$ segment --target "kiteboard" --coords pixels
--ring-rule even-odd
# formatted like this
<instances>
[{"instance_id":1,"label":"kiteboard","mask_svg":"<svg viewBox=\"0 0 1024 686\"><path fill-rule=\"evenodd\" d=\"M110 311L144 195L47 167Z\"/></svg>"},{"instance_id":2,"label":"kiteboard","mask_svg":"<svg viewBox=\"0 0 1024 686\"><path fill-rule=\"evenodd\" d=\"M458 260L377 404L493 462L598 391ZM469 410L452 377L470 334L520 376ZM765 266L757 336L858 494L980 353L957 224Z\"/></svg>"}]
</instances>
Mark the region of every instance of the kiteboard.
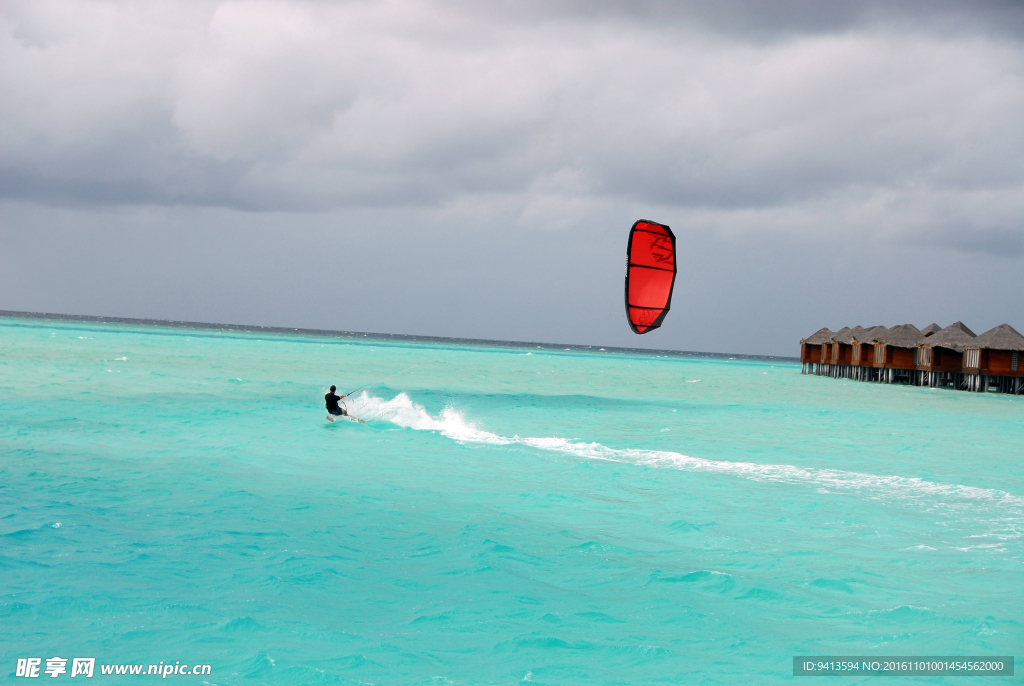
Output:
<instances>
[{"instance_id":1,"label":"kiteboard","mask_svg":"<svg viewBox=\"0 0 1024 686\"><path fill-rule=\"evenodd\" d=\"M357 418L350 415L337 415L327 414L327 420L332 423L333 423L341 419L357 422L361 424L365 424L365 421Z\"/></svg>"}]
</instances>

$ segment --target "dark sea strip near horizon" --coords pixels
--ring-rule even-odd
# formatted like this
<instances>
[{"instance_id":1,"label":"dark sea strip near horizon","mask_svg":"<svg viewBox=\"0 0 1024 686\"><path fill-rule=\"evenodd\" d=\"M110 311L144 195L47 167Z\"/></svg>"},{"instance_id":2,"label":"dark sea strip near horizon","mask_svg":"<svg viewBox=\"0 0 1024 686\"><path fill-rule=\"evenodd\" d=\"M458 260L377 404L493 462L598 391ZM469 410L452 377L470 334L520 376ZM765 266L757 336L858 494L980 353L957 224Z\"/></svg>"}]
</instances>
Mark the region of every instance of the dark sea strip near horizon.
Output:
<instances>
[{"instance_id":1,"label":"dark sea strip near horizon","mask_svg":"<svg viewBox=\"0 0 1024 686\"><path fill-rule=\"evenodd\" d=\"M140 326L149 326L179 329L278 334L323 337L345 339L371 339L485 346L539 348L551 350L596 351L641 355L667 355L689 357L785 361L798 361L799 357L757 355L608 346L446 337L366 332L354 332L316 329L161 320L49 313L10 311L0 310L0 317L51 320L76 321L94 323L119 323Z\"/></svg>"}]
</instances>

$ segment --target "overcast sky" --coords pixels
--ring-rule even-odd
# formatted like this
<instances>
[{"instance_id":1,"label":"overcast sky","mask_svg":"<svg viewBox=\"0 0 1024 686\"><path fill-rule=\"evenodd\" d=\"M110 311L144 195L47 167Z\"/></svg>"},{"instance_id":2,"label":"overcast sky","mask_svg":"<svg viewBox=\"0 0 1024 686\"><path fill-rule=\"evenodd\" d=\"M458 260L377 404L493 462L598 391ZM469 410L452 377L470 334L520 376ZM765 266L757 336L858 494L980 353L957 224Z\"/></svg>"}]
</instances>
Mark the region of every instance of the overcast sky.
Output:
<instances>
[{"instance_id":1,"label":"overcast sky","mask_svg":"<svg viewBox=\"0 0 1024 686\"><path fill-rule=\"evenodd\" d=\"M978 333L1004 321L1024 331L1024 2L429 2L64 2L0 0L0 309L433 335L748 353L796 355L798 339L822 327L964 321ZM623 310L624 249L629 227L639 217L669 224L677 234L680 269L672 311L661 329L640 337L630 333Z\"/></svg>"}]
</instances>

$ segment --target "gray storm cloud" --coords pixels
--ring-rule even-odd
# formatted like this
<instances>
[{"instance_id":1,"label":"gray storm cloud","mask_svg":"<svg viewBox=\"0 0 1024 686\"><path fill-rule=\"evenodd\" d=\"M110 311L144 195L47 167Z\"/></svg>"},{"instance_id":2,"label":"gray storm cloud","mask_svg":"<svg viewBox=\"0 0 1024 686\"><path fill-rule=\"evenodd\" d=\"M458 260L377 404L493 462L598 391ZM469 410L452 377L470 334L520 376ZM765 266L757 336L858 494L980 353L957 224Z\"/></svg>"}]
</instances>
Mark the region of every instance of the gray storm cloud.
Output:
<instances>
[{"instance_id":1,"label":"gray storm cloud","mask_svg":"<svg viewBox=\"0 0 1024 686\"><path fill-rule=\"evenodd\" d=\"M392 2L5 2L0 7L0 307L449 335L637 344L620 333L622 234L640 216L670 223L688 247L684 293L701 293L647 345L749 352L790 352L791 341L824 325L846 325L813 312L899 323L928 302L929 318L971 319L963 309L985 303L982 320L1006 321L1024 247L1024 10L1020 2L787 2ZM360 301L326 309L315 304L323 285L308 275L329 273L340 263ZM947 284L935 273L972 273L969 287ZM75 289L47 277L53 267L75 278ZM746 338L754 324L765 333L758 343ZM479 254L500 257L474 266Z\"/></svg>"},{"instance_id":2,"label":"gray storm cloud","mask_svg":"<svg viewBox=\"0 0 1024 686\"><path fill-rule=\"evenodd\" d=\"M817 9L794 27L791 19L805 14L703 4L587 12L568 4L546 13L500 6L488 13L462 5L412 1L384 3L28 3L6 7L2 25L3 195L42 203L189 204L259 210L320 210L364 206L455 207L489 202L519 211L522 223L571 227L617 202L670 208L731 233L778 232L822 236L857 229L899 240L908 235L971 249L970 232L983 250L995 233L1017 246L1024 192L1024 51L1018 38L993 32L995 21L952 34L942 12L908 28L906 7L888 13L904 19L893 26L881 20L879 6L852 4L838 14Z\"/></svg>"}]
</instances>

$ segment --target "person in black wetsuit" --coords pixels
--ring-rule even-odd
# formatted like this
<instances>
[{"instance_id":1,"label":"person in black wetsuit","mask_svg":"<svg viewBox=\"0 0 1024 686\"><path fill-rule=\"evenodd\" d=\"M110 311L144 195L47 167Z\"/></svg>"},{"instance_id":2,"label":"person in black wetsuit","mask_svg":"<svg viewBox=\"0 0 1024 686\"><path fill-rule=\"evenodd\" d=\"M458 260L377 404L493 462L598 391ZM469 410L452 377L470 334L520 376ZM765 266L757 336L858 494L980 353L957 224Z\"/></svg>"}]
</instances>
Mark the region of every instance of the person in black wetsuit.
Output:
<instances>
[{"instance_id":1,"label":"person in black wetsuit","mask_svg":"<svg viewBox=\"0 0 1024 686\"><path fill-rule=\"evenodd\" d=\"M329 393L325 395L326 407L329 414L337 416L347 416L347 411L343 408L339 406L339 401L346 397L345 395L339 396L335 394L336 386L332 385Z\"/></svg>"}]
</instances>

